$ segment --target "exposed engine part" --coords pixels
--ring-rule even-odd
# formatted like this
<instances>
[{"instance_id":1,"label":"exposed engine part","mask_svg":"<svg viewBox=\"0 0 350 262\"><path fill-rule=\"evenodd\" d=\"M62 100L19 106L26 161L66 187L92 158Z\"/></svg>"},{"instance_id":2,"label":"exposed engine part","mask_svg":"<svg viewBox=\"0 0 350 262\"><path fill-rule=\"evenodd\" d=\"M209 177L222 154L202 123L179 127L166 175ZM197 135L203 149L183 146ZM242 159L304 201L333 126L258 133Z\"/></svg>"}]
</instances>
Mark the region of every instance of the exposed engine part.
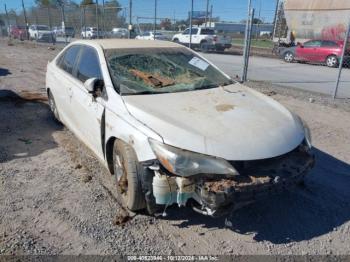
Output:
<instances>
[{"instance_id":1,"label":"exposed engine part","mask_svg":"<svg viewBox=\"0 0 350 262\"><path fill-rule=\"evenodd\" d=\"M180 206L185 206L187 201L191 198L195 190L195 186L193 181L187 178L171 176L163 174L158 171L154 171L155 175L152 182L153 190L153 194L156 200L156 203L162 205L171 205L176 203Z\"/></svg>"}]
</instances>

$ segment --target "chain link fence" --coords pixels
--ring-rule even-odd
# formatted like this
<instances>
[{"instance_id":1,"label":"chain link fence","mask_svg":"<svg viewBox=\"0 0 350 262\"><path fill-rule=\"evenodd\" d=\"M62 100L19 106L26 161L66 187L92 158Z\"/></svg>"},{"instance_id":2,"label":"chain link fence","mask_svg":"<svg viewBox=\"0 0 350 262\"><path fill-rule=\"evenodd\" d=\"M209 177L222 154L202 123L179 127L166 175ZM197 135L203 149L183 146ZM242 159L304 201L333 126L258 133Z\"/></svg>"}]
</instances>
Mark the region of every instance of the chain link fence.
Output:
<instances>
[{"instance_id":1,"label":"chain link fence","mask_svg":"<svg viewBox=\"0 0 350 262\"><path fill-rule=\"evenodd\" d=\"M349 41L345 41L350 17L350 6L325 6L308 10L310 2L317 2L312 0L301 3L296 0L276 0L276 5L268 8L262 7L263 1L254 1L249 10L254 9L254 16L247 14L247 7L238 7L232 3L232 8L221 8L216 0L194 0L194 10L191 24L195 27L207 27L215 31L216 35L230 38L232 46L224 51L225 58L214 53L205 55L227 73L240 80L249 81L261 81L284 87L291 87L319 93L339 98L350 98L350 60ZM72 1L67 2L62 8L58 5L43 6L33 5L24 9L20 6L14 10L8 10L0 14L0 31L2 36L8 36L12 27L25 27L26 23L30 25L45 25L56 34L56 42L68 42L72 39L60 36L59 32L64 22L65 28L73 30L75 38L90 37L87 33L90 28L95 28L98 37L112 38L111 37L125 38L129 36L128 28L130 16L128 1L124 1L125 6L121 6L117 1L104 1L99 4L79 5ZM173 15L169 15L168 0L148 1L146 6L142 0L133 0L134 5L132 19L133 27L131 37L143 36L155 30L165 36L167 40L172 40L173 36L189 27L190 21L190 4L192 0L188 0L188 10L179 12L174 8ZM222 17L232 16L232 21L237 12L244 13L243 17L234 22L223 21ZM208 11L201 12L195 10L204 10ZM16 38L28 38L22 36ZM196 46L197 50L202 51Z\"/></svg>"}]
</instances>

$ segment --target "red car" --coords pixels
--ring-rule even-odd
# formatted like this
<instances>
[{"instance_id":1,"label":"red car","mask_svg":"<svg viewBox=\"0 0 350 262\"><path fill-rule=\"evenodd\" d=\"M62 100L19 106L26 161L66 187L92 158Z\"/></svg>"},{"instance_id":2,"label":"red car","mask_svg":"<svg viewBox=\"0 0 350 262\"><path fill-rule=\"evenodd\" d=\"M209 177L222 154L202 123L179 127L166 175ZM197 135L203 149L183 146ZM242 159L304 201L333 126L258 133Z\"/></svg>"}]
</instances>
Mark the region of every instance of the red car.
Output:
<instances>
[{"instance_id":1,"label":"red car","mask_svg":"<svg viewBox=\"0 0 350 262\"><path fill-rule=\"evenodd\" d=\"M11 26L10 32L10 36L16 39L18 39L23 40L27 38L27 31L25 26Z\"/></svg>"},{"instance_id":2,"label":"red car","mask_svg":"<svg viewBox=\"0 0 350 262\"><path fill-rule=\"evenodd\" d=\"M342 52L344 41L324 40L311 40L302 44L298 44L297 46L286 48L281 51L281 57L287 62L299 61L325 64L329 67L338 67L340 59Z\"/></svg>"}]
</instances>

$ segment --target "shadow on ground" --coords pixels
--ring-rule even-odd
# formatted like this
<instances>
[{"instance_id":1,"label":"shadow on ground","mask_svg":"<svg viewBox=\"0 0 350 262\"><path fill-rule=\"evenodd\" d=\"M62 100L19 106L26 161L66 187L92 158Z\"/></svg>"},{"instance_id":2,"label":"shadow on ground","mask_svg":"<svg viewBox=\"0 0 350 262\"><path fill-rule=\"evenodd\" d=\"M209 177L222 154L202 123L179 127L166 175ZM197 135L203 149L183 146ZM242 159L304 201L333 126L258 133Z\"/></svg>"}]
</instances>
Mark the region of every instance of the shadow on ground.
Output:
<instances>
[{"instance_id":1,"label":"shadow on ground","mask_svg":"<svg viewBox=\"0 0 350 262\"><path fill-rule=\"evenodd\" d=\"M0 77L2 76L6 76L10 74L12 73L7 69L3 68L2 68L0 68Z\"/></svg>"},{"instance_id":2,"label":"shadow on ground","mask_svg":"<svg viewBox=\"0 0 350 262\"><path fill-rule=\"evenodd\" d=\"M54 121L48 105L43 102L46 98L39 94L24 93L20 96L9 90L0 90L0 138L0 164L16 158L20 158L36 156L49 149L57 147L57 145L52 136L52 133L61 129L62 129L62 125Z\"/></svg>"},{"instance_id":3,"label":"shadow on ground","mask_svg":"<svg viewBox=\"0 0 350 262\"><path fill-rule=\"evenodd\" d=\"M296 188L291 191L285 192L277 196L272 196L267 200L258 202L250 206L240 209L227 219L232 223L231 230L240 234L253 234L255 241L269 241L275 244L288 243L294 241L298 242L311 239L328 233L350 220L350 203L346 200L350 199L350 165L335 158L328 154L317 149L313 149L316 155L317 163L315 167L306 180L306 186ZM195 213L188 208L179 210L178 208L174 207L168 210L170 220L184 220L181 224L175 223L174 226L185 228L195 225L200 225L209 229L225 227L225 218L210 218Z\"/></svg>"}]
</instances>

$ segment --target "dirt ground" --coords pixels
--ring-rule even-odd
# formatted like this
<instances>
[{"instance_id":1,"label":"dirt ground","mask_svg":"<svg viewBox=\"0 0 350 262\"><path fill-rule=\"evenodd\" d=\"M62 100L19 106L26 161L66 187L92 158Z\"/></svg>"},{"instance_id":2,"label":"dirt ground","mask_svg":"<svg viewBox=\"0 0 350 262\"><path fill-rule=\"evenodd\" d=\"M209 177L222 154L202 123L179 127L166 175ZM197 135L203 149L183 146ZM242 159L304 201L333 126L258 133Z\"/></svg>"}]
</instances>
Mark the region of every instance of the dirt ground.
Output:
<instances>
[{"instance_id":1,"label":"dirt ground","mask_svg":"<svg viewBox=\"0 0 350 262\"><path fill-rule=\"evenodd\" d=\"M254 87L268 94L301 116L309 125L312 131L316 166L306 180L306 186L292 190L240 210L228 217L214 219L200 215L187 208L170 207L167 211L167 217L157 219L143 214L138 214L125 223L118 225L125 212L119 203L116 195L112 177L99 163L92 153L65 128L54 122L45 98L44 88L46 63L57 54L58 50L50 50L42 46L17 44L8 47L6 40L0 43L0 254L176 254L298 254L350 254L350 110L347 104L337 105L324 103L323 98L316 95L291 91L285 92L260 83L249 83Z\"/></svg>"}]
</instances>

